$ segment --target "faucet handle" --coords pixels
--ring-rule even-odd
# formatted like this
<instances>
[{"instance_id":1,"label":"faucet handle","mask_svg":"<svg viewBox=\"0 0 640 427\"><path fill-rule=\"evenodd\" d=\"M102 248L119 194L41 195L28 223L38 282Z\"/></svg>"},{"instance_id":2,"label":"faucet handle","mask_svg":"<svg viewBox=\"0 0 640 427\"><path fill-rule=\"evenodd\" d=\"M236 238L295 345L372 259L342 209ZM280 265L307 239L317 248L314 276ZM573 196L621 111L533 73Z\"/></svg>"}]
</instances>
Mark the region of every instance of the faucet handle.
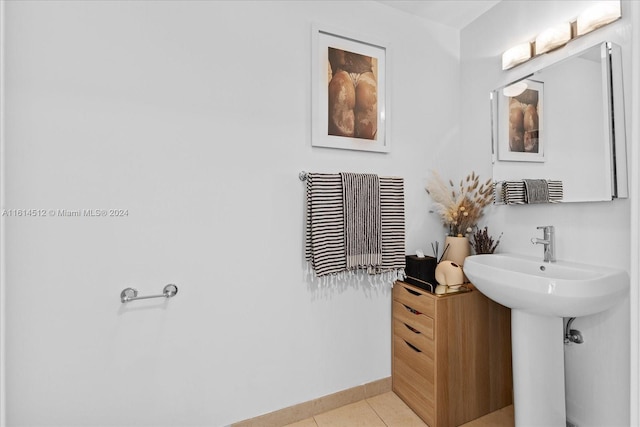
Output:
<instances>
[{"instance_id":1,"label":"faucet handle","mask_svg":"<svg viewBox=\"0 0 640 427\"><path fill-rule=\"evenodd\" d=\"M552 225L549 225L545 226L539 226L535 228L540 229L542 229L546 231L549 230L554 230L554 226Z\"/></svg>"}]
</instances>

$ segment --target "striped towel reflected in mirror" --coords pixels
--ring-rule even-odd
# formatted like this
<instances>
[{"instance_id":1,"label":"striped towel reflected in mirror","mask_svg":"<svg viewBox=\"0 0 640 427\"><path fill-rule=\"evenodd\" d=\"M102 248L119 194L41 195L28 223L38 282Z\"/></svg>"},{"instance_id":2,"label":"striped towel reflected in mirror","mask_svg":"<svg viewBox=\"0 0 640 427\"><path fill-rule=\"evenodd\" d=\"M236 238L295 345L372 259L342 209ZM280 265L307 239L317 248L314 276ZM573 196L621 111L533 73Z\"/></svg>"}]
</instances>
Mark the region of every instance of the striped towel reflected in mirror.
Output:
<instances>
[{"instance_id":1,"label":"striped towel reflected in mirror","mask_svg":"<svg viewBox=\"0 0 640 427\"><path fill-rule=\"evenodd\" d=\"M502 203L510 205L519 204L546 203L558 203L563 201L563 185L562 181L554 180L520 180L518 181L503 181L496 185L496 203ZM531 189L534 188L538 189L540 185L545 185L544 191L532 195ZM527 185L529 185L529 193L527 190ZM542 198L538 195L542 193Z\"/></svg>"},{"instance_id":2,"label":"striped towel reflected in mirror","mask_svg":"<svg viewBox=\"0 0 640 427\"><path fill-rule=\"evenodd\" d=\"M307 173L307 204L305 256L317 276L333 275L361 271L371 274L392 273L399 275L403 273L405 261L404 187L402 178L392 177L378 177L377 175L344 173L340 174Z\"/></svg>"}]
</instances>

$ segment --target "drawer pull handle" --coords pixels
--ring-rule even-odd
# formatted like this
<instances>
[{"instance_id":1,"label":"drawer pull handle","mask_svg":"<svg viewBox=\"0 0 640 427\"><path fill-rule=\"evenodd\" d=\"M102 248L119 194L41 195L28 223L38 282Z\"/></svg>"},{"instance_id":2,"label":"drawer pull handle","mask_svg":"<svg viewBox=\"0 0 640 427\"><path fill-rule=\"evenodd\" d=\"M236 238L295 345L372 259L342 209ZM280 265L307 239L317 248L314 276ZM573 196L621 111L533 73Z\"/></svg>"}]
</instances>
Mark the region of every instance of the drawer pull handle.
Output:
<instances>
[{"instance_id":1,"label":"drawer pull handle","mask_svg":"<svg viewBox=\"0 0 640 427\"><path fill-rule=\"evenodd\" d=\"M421 332L412 327L408 325L403 323L407 329L408 329L412 332L416 334L421 334Z\"/></svg>"},{"instance_id":2,"label":"drawer pull handle","mask_svg":"<svg viewBox=\"0 0 640 427\"><path fill-rule=\"evenodd\" d=\"M404 341L407 345L408 346L413 350L416 352L421 353L422 351L416 347L409 343L405 340Z\"/></svg>"},{"instance_id":3,"label":"drawer pull handle","mask_svg":"<svg viewBox=\"0 0 640 427\"><path fill-rule=\"evenodd\" d=\"M417 296L421 296L422 294L418 292L405 287L404 288L405 290L413 295Z\"/></svg>"},{"instance_id":4,"label":"drawer pull handle","mask_svg":"<svg viewBox=\"0 0 640 427\"><path fill-rule=\"evenodd\" d=\"M412 314L421 315L422 313L404 304L403 305L407 311L411 312Z\"/></svg>"}]
</instances>

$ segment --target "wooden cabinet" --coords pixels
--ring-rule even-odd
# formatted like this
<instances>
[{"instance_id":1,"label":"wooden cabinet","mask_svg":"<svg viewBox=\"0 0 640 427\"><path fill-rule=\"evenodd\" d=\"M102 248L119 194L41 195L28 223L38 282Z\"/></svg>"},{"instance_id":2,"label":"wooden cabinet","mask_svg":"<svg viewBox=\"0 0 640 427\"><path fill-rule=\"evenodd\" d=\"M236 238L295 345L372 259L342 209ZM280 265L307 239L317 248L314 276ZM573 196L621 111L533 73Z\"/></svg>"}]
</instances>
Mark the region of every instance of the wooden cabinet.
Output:
<instances>
[{"instance_id":1,"label":"wooden cabinet","mask_svg":"<svg viewBox=\"0 0 640 427\"><path fill-rule=\"evenodd\" d=\"M403 282L396 282L393 289L392 344L392 382L394 392L400 397L431 427L457 426L512 404L512 382L510 310L490 300L477 290L439 296Z\"/></svg>"}]
</instances>

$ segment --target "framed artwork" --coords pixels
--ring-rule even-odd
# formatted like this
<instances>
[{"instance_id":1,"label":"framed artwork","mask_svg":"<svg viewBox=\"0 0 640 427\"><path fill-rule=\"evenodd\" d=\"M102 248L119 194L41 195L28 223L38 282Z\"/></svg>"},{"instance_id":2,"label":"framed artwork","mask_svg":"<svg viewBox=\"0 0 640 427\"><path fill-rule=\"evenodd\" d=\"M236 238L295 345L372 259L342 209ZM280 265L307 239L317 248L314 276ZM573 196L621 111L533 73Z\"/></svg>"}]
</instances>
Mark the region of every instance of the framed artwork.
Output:
<instances>
[{"instance_id":1,"label":"framed artwork","mask_svg":"<svg viewBox=\"0 0 640 427\"><path fill-rule=\"evenodd\" d=\"M499 128L498 147L498 161L505 161L542 162L546 161L545 152L545 139L543 131L543 112L544 98L543 83L529 79L525 79L512 84L501 90L498 105L498 124Z\"/></svg>"},{"instance_id":2,"label":"framed artwork","mask_svg":"<svg viewBox=\"0 0 640 427\"><path fill-rule=\"evenodd\" d=\"M312 33L312 146L379 152L390 152L388 117L389 99L387 81L387 49L386 44L345 32L328 29L313 25Z\"/></svg>"}]
</instances>

